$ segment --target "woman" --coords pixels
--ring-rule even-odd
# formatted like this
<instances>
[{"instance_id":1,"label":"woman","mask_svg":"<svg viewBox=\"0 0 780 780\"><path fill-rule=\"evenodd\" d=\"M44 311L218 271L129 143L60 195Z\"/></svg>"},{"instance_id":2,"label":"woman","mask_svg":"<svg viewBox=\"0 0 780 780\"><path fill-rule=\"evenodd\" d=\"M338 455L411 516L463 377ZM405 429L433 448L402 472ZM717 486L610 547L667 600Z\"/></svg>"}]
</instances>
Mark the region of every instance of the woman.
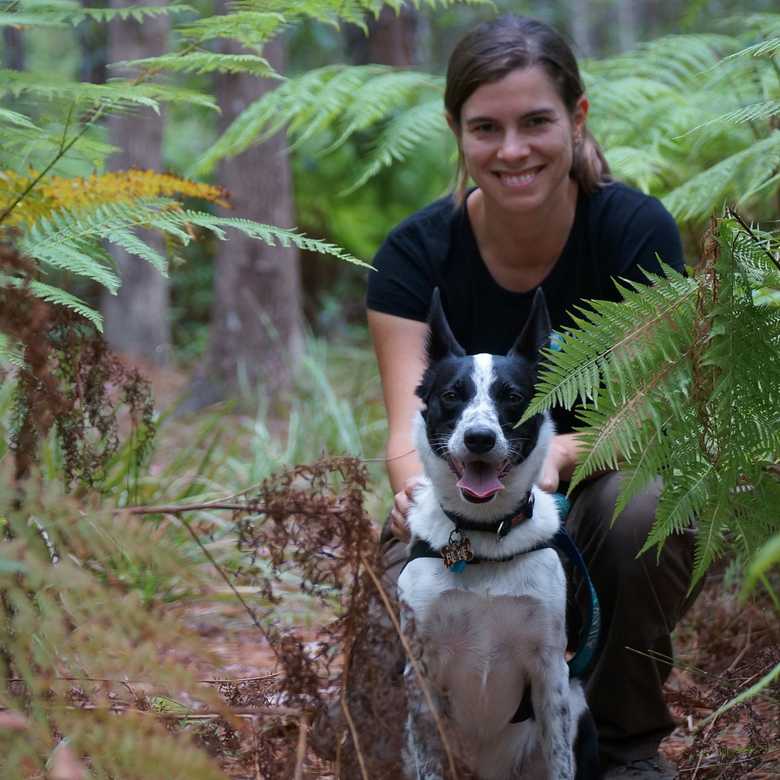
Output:
<instances>
[{"instance_id":1,"label":"woman","mask_svg":"<svg viewBox=\"0 0 780 780\"><path fill-rule=\"evenodd\" d=\"M388 469L395 500L388 528L396 538L385 542L385 558L391 568L404 555L400 540L408 536L404 518L421 467L412 446L410 421L419 405L413 391L422 374L425 321L433 287L440 287L445 312L456 338L468 353L506 353L525 321L537 286L543 287L554 330L573 324L569 313L586 298L619 300L613 277L646 281L641 269L660 272L657 256L676 269L683 269L681 241L673 219L658 201L610 179L607 163L586 125L589 106L574 55L562 37L543 23L523 17L505 16L478 26L458 43L449 61L445 99L446 117L460 149L456 192L417 212L392 231L377 254L368 289L368 318L381 376L389 425ZM635 498L610 529L620 475L609 472L589 481L575 494L567 525L588 563L601 600L605 626L602 648L588 680L588 699L599 728L602 755L611 777L674 777L657 756L658 743L675 725L661 695L670 667L647 656L672 656L670 632L684 611L692 566L692 532L669 539L658 563L653 553L636 558L654 518L659 486ZM581 454L571 413L554 409L557 433L543 469L540 488L551 491L564 489ZM466 190L469 176L477 186Z\"/></svg>"}]
</instances>

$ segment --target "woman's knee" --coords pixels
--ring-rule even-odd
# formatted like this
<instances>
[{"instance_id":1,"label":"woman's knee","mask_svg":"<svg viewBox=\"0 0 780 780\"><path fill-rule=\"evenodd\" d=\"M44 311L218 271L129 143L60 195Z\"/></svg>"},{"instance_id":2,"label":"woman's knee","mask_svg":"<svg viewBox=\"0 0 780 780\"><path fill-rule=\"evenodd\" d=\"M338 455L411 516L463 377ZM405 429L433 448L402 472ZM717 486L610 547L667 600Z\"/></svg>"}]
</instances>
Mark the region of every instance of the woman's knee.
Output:
<instances>
[{"instance_id":1,"label":"woman's knee","mask_svg":"<svg viewBox=\"0 0 780 780\"><path fill-rule=\"evenodd\" d=\"M657 480L631 499L616 517L615 511L624 478L619 472L612 472L594 480L592 484L586 486L575 500L572 512L573 531L583 549L590 552L590 557L606 558L612 565L621 567L627 562L629 571L633 568L632 563L644 544L653 525L660 489L660 480Z\"/></svg>"}]
</instances>

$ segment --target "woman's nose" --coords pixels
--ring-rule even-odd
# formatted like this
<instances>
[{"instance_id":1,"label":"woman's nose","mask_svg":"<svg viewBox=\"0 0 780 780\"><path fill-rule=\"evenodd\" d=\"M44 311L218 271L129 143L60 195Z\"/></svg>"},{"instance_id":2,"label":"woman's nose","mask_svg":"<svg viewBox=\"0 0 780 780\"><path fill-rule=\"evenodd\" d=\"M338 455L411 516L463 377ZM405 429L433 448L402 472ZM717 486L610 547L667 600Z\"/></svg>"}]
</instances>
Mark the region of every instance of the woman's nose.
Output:
<instances>
[{"instance_id":1,"label":"woman's nose","mask_svg":"<svg viewBox=\"0 0 780 780\"><path fill-rule=\"evenodd\" d=\"M511 129L503 136L501 145L498 151L498 155L501 160L510 161L521 159L527 156L529 151L527 141L523 135Z\"/></svg>"}]
</instances>

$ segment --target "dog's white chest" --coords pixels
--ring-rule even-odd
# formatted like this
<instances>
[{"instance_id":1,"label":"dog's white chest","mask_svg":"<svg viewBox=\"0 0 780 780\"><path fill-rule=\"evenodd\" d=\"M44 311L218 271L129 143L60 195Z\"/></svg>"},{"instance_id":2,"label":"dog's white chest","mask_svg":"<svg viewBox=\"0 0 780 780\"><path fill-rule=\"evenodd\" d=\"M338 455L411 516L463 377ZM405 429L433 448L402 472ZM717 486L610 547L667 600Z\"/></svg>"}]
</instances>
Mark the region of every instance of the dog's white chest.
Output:
<instances>
[{"instance_id":1,"label":"dog's white chest","mask_svg":"<svg viewBox=\"0 0 780 780\"><path fill-rule=\"evenodd\" d=\"M464 572L455 574L445 569L441 560L422 558L410 562L399 579L399 597L412 612L414 625L411 633L423 646L428 679L442 700L442 707L448 716L478 742L483 736L494 735L506 728L516 711L535 668L545 657L562 657L565 647L565 592L562 570L556 554L550 549L522 555L522 561L467 566Z\"/></svg>"}]
</instances>

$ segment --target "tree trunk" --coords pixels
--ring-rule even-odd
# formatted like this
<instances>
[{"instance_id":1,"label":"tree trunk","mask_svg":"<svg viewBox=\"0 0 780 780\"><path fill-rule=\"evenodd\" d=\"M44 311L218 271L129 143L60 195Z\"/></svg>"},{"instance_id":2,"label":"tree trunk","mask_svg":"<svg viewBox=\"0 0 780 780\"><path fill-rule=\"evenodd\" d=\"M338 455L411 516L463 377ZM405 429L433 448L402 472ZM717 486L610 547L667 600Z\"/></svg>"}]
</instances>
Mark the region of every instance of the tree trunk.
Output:
<instances>
[{"instance_id":1,"label":"tree trunk","mask_svg":"<svg viewBox=\"0 0 780 780\"><path fill-rule=\"evenodd\" d=\"M583 57L593 56L594 51L590 20L590 4L589 0L571 0L570 4L571 14L571 34L575 44L577 57Z\"/></svg>"},{"instance_id":2,"label":"tree trunk","mask_svg":"<svg viewBox=\"0 0 780 780\"><path fill-rule=\"evenodd\" d=\"M397 67L410 67L417 62L417 43L419 20L419 13L412 5L404 5L398 14L390 6L384 5L377 19L368 14L366 20L368 35L357 25L346 25L344 29L347 48L350 60L353 64L360 65L372 63L390 65Z\"/></svg>"},{"instance_id":3,"label":"tree trunk","mask_svg":"<svg viewBox=\"0 0 780 780\"><path fill-rule=\"evenodd\" d=\"M147 262L112 246L111 253L117 264L123 284L116 296L104 293L100 302L105 320L105 333L108 343L117 352L160 365L169 362L171 352L168 295L168 280ZM109 167L115 171L134 167L159 170L162 166L163 119L149 109L137 109L132 113L110 117L108 124L110 141L121 150L111 158ZM111 21L109 32L110 61L128 60L162 54L166 47L169 24L167 15L147 17L142 24L132 19ZM140 231L139 236L161 252L165 252L163 238ZM111 7L126 7L134 5L133 0L112 0Z\"/></svg>"},{"instance_id":4,"label":"tree trunk","mask_svg":"<svg viewBox=\"0 0 780 780\"><path fill-rule=\"evenodd\" d=\"M8 26L3 28L3 63L5 68L20 71L24 70L25 66L25 54L23 34L22 29Z\"/></svg>"},{"instance_id":5,"label":"tree trunk","mask_svg":"<svg viewBox=\"0 0 780 780\"><path fill-rule=\"evenodd\" d=\"M289 390L295 368L302 351L302 306L298 250L273 246L233 233L228 242L220 242L215 264L215 284L209 347L203 368L199 373L182 408L192 410L228 397L254 397L258 390L267 397L274 397ZM294 223L293 186L285 133L281 133L235 157L221 161L217 180L229 191L232 208L230 214L281 227L292 227ZM219 74L216 85L218 101L222 110L220 130L224 130L246 107L276 86L277 82L248 75ZM278 38L264 47L263 54L280 73L284 67L284 43ZM236 43L224 43L221 50L234 53L243 51Z\"/></svg>"},{"instance_id":6,"label":"tree trunk","mask_svg":"<svg viewBox=\"0 0 780 780\"><path fill-rule=\"evenodd\" d=\"M637 43L638 21L641 12L640 3L636 0L618 0L617 6L618 28L619 36L618 40L619 50L622 52L629 51L635 48Z\"/></svg>"},{"instance_id":7,"label":"tree trunk","mask_svg":"<svg viewBox=\"0 0 780 780\"><path fill-rule=\"evenodd\" d=\"M90 19L81 22L76 28L75 33L80 47L79 80L96 84L105 84L107 76L108 38L106 25ZM105 0L81 0L81 5L86 8L105 7Z\"/></svg>"}]
</instances>

